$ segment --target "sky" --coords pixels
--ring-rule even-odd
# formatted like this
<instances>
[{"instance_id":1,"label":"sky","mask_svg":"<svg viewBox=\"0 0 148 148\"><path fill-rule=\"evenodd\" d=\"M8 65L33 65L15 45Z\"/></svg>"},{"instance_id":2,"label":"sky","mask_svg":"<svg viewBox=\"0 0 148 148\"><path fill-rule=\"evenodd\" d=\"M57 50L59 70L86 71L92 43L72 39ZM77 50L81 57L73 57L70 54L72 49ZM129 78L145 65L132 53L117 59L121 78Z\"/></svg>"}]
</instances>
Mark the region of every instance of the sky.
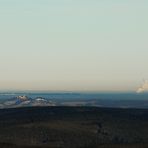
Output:
<instances>
[{"instance_id":1,"label":"sky","mask_svg":"<svg viewBox=\"0 0 148 148\"><path fill-rule=\"evenodd\" d=\"M0 90L55 90L72 91L76 90L81 91L136 91L141 83L142 79L148 79L148 70L147 66L148 60L148 45L147 41L148 37L148 0L63 0L0 0Z\"/></svg>"}]
</instances>

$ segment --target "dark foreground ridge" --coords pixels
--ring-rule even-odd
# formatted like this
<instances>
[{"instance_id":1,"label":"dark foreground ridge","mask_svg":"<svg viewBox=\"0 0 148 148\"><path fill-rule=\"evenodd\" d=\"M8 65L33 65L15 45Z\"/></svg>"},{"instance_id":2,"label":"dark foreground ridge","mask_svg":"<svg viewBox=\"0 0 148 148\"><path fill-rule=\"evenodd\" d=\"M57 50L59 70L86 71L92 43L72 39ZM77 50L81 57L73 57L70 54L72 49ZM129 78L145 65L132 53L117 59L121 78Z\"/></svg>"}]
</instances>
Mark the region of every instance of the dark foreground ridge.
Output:
<instances>
[{"instance_id":1,"label":"dark foreground ridge","mask_svg":"<svg viewBox=\"0 0 148 148\"><path fill-rule=\"evenodd\" d=\"M118 109L108 108L86 107L59 107L34 107L3 109L0 110L0 148L48 148L111 148L148 148L148 110L144 109Z\"/></svg>"}]
</instances>

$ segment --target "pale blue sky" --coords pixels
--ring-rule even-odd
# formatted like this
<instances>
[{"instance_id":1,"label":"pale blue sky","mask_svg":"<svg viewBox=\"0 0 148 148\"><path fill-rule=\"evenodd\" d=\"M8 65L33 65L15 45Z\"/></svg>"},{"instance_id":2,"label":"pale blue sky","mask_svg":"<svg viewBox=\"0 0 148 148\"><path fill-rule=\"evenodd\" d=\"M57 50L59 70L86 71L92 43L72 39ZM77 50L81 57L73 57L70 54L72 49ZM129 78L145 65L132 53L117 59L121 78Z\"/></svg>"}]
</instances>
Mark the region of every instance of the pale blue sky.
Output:
<instances>
[{"instance_id":1,"label":"pale blue sky","mask_svg":"<svg viewBox=\"0 0 148 148\"><path fill-rule=\"evenodd\" d=\"M136 90L143 78L148 79L148 24L148 0L63 0L0 0L0 89L39 90L72 90L117 91L130 91Z\"/></svg>"}]
</instances>

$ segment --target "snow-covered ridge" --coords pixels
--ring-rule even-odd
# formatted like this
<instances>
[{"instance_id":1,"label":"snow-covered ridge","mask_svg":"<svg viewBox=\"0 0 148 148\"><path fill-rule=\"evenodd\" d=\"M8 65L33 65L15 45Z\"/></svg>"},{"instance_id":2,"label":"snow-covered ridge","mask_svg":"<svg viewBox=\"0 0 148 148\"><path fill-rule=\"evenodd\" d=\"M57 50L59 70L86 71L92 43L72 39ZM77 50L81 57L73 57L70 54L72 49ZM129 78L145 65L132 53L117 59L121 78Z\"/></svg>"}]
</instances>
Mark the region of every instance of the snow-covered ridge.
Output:
<instances>
[{"instance_id":1,"label":"snow-covered ridge","mask_svg":"<svg viewBox=\"0 0 148 148\"><path fill-rule=\"evenodd\" d=\"M55 106L55 103L51 101L41 97L37 97L34 99L30 98L27 96L17 96L15 97L14 97L5 101L4 102L0 104L0 108L11 108L18 107L37 106Z\"/></svg>"}]
</instances>

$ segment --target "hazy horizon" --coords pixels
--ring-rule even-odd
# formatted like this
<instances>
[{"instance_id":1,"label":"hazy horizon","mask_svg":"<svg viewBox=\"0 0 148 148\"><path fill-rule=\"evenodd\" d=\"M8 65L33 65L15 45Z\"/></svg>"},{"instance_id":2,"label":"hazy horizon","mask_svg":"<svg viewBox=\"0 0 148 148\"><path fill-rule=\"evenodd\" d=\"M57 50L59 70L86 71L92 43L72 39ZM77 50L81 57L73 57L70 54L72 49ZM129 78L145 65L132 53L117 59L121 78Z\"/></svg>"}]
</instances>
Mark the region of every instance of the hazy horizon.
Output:
<instances>
[{"instance_id":1,"label":"hazy horizon","mask_svg":"<svg viewBox=\"0 0 148 148\"><path fill-rule=\"evenodd\" d=\"M115 91L117 92L136 91L141 84L142 79L148 79L148 70L146 64L148 61L148 46L147 42L148 34L148 21L147 17L148 11L148 1L142 0L119 0L121 1L113 0L90 0L74 0L58 0L54 1L48 0L2 0L0 3L0 18L1 22L0 31L0 90L26 90L65 91ZM148 88L147 84L139 89L141 90Z\"/></svg>"}]
</instances>

